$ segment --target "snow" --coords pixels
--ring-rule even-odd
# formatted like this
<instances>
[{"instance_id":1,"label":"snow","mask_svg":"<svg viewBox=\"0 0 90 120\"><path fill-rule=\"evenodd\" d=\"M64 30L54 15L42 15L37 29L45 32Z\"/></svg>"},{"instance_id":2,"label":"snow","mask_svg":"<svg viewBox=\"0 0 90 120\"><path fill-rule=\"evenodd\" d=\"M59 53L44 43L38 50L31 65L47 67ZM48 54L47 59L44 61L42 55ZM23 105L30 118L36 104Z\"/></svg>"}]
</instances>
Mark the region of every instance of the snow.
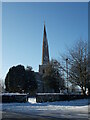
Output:
<instances>
[{"instance_id":1,"label":"snow","mask_svg":"<svg viewBox=\"0 0 90 120\"><path fill-rule=\"evenodd\" d=\"M35 103L36 103L36 98L30 98L29 97L28 102L32 104Z\"/></svg>"},{"instance_id":2,"label":"snow","mask_svg":"<svg viewBox=\"0 0 90 120\"><path fill-rule=\"evenodd\" d=\"M61 95L62 94L63 96L63 93L37 93L37 95Z\"/></svg>"},{"instance_id":3,"label":"snow","mask_svg":"<svg viewBox=\"0 0 90 120\"><path fill-rule=\"evenodd\" d=\"M64 117L71 118L88 118L88 99L75 100L71 101L67 101L53 102L40 103L36 103L36 99L34 98L29 98L27 103L6 103L0 104L0 110L3 109L1 110L16 112L24 113L28 114L39 115L44 117L46 116L60 118L66 118Z\"/></svg>"},{"instance_id":4,"label":"snow","mask_svg":"<svg viewBox=\"0 0 90 120\"><path fill-rule=\"evenodd\" d=\"M28 95L23 93L22 94L20 93L1 93L0 96L2 95L6 95L10 96L15 95Z\"/></svg>"}]
</instances>

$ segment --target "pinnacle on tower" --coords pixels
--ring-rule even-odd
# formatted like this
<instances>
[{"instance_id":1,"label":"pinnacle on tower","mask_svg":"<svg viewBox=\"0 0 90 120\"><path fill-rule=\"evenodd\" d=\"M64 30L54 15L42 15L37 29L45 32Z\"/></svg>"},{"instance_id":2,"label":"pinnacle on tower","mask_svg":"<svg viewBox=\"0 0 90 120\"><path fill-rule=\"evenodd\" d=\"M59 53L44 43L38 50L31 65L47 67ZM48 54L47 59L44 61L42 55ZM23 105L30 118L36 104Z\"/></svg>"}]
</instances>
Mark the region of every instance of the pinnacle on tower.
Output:
<instances>
[{"instance_id":1,"label":"pinnacle on tower","mask_svg":"<svg viewBox=\"0 0 90 120\"><path fill-rule=\"evenodd\" d=\"M44 30L43 37L43 41L42 54L42 65L45 65L49 63L49 54L48 45L46 32L45 23L44 21Z\"/></svg>"}]
</instances>

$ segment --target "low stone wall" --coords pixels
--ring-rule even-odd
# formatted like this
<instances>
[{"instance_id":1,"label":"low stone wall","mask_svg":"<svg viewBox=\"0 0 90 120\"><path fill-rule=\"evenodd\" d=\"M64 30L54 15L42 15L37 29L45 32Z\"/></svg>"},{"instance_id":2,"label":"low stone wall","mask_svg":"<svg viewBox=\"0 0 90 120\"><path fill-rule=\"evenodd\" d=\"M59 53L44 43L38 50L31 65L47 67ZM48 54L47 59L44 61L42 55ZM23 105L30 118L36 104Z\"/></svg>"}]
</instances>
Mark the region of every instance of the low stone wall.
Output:
<instances>
[{"instance_id":1,"label":"low stone wall","mask_svg":"<svg viewBox=\"0 0 90 120\"><path fill-rule=\"evenodd\" d=\"M42 102L49 102L60 101L64 101L68 100L68 101L77 99L81 99L88 98L88 96L80 95L65 95L57 93L45 93L47 94L43 93L45 94L41 93L37 93L36 98L36 102L39 102L37 103Z\"/></svg>"},{"instance_id":2,"label":"low stone wall","mask_svg":"<svg viewBox=\"0 0 90 120\"><path fill-rule=\"evenodd\" d=\"M2 98L2 103L6 103L17 102L27 102L27 95L25 94L17 94L19 95L15 94L0 94L0 95Z\"/></svg>"}]
</instances>

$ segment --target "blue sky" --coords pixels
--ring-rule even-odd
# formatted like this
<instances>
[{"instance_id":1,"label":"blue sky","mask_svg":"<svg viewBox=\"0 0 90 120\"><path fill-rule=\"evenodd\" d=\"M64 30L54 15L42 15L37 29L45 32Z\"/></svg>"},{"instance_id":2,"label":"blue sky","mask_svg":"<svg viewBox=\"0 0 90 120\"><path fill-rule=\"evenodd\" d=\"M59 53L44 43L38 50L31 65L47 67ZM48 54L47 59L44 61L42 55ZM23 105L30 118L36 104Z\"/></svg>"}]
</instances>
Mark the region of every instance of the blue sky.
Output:
<instances>
[{"instance_id":1,"label":"blue sky","mask_svg":"<svg viewBox=\"0 0 90 120\"><path fill-rule=\"evenodd\" d=\"M38 3L33 3L29 2L27 3L20 2L16 3L3 3L2 8L2 58L3 62L2 67L2 77L4 78L10 67L20 64L24 65L25 67L29 65L33 67L33 70L38 71L39 65L40 63L41 65L42 51L43 32L44 24L44 20L45 20L47 36L49 47L50 58L54 58L58 59L59 58L59 54L62 54L66 52L66 46L71 47L73 46L76 41L80 39L80 37L84 40L88 40L88 3L77 3L54 3Z\"/></svg>"}]
</instances>

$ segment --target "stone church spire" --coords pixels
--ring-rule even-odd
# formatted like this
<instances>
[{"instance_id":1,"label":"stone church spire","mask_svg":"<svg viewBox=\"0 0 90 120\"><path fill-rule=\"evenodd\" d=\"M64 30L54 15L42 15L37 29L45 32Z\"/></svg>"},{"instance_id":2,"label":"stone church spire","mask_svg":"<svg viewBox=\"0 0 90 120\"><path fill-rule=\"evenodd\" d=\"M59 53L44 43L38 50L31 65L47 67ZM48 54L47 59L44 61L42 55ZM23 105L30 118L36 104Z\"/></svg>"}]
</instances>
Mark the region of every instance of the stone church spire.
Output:
<instances>
[{"instance_id":1,"label":"stone church spire","mask_svg":"<svg viewBox=\"0 0 90 120\"><path fill-rule=\"evenodd\" d=\"M44 27L43 40L42 53L42 65L45 65L49 63L49 55L48 44L46 32L45 24L44 22Z\"/></svg>"},{"instance_id":2,"label":"stone church spire","mask_svg":"<svg viewBox=\"0 0 90 120\"><path fill-rule=\"evenodd\" d=\"M39 72L40 74L44 74L46 71L47 64L49 63L49 55L48 44L46 30L45 23L44 21L44 26L43 39L42 52L42 65L39 65Z\"/></svg>"}]
</instances>

